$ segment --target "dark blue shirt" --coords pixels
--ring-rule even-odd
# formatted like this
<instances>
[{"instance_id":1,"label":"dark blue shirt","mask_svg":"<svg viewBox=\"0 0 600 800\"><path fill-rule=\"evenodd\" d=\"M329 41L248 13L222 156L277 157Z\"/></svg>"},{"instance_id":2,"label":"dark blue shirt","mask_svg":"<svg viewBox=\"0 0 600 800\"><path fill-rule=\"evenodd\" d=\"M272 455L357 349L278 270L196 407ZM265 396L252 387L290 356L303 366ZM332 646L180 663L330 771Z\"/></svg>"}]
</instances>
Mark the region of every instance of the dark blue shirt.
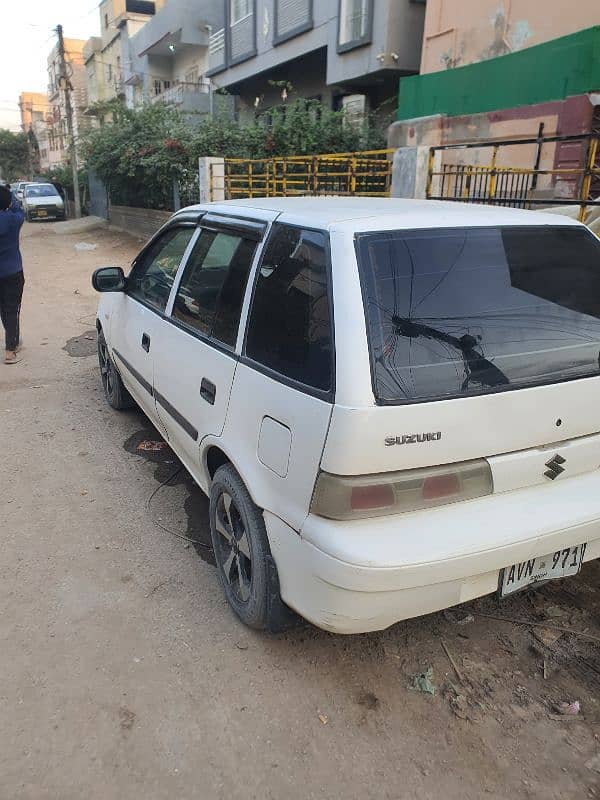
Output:
<instances>
[{"instance_id":1,"label":"dark blue shirt","mask_svg":"<svg viewBox=\"0 0 600 800\"><path fill-rule=\"evenodd\" d=\"M19 203L14 201L9 210L0 211L0 279L4 278L22 271L22 259L19 247L19 239L20 231L24 221L24 213Z\"/></svg>"}]
</instances>

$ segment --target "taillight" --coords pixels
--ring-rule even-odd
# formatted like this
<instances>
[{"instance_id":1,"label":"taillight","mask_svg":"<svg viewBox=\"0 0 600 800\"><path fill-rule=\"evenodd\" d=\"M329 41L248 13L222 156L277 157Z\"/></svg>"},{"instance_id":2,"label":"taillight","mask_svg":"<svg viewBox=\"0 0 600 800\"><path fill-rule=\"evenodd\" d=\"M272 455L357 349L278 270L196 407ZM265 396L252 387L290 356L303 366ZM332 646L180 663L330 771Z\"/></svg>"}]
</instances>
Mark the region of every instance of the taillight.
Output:
<instances>
[{"instance_id":1,"label":"taillight","mask_svg":"<svg viewBox=\"0 0 600 800\"><path fill-rule=\"evenodd\" d=\"M394 494L392 485L382 484L362 486L360 485L352 487L350 499L351 509L354 511L379 508L383 509L392 507L394 503Z\"/></svg>"},{"instance_id":2,"label":"taillight","mask_svg":"<svg viewBox=\"0 0 600 800\"><path fill-rule=\"evenodd\" d=\"M459 477L456 473L449 473L427 478L423 481L422 492L424 500L433 500L439 498L449 497L459 494L461 490L461 483Z\"/></svg>"},{"instance_id":3,"label":"taillight","mask_svg":"<svg viewBox=\"0 0 600 800\"><path fill-rule=\"evenodd\" d=\"M347 520L388 515L424 509L484 496L493 493L493 484L490 466L485 459L448 465L363 476L338 476L323 472L319 474L313 496L311 512L330 519Z\"/></svg>"}]
</instances>

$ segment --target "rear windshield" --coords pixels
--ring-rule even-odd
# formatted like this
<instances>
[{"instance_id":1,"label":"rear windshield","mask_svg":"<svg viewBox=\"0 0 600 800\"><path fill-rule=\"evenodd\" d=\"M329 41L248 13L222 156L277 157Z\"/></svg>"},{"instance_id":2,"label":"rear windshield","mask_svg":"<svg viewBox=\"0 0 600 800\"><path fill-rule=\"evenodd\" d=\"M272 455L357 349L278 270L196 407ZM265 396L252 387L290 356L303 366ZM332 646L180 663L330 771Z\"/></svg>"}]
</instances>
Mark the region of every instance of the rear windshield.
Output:
<instances>
[{"instance_id":1,"label":"rear windshield","mask_svg":"<svg viewBox=\"0 0 600 800\"><path fill-rule=\"evenodd\" d=\"M366 313L375 395L380 403L391 403L436 400L506 390L600 374L600 243L585 227L528 227L461 228L368 233L357 236L357 247Z\"/></svg>"}]
</instances>

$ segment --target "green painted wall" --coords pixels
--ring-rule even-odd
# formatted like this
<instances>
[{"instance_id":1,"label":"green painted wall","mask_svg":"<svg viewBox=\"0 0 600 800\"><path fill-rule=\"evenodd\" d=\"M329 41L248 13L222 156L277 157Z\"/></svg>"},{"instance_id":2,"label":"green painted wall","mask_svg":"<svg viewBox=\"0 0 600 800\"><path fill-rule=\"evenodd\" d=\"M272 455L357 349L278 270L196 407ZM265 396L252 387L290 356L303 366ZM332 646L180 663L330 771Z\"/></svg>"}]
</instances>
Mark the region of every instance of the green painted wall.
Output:
<instances>
[{"instance_id":1,"label":"green painted wall","mask_svg":"<svg viewBox=\"0 0 600 800\"><path fill-rule=\"evenodd\" d=\"M403 78L400 82L398 119L402 120L438 114L454 116L484 112L556 100L600 89L600 25L507 55L466 66L439 72Z\"/></svg>"}]
</instances>

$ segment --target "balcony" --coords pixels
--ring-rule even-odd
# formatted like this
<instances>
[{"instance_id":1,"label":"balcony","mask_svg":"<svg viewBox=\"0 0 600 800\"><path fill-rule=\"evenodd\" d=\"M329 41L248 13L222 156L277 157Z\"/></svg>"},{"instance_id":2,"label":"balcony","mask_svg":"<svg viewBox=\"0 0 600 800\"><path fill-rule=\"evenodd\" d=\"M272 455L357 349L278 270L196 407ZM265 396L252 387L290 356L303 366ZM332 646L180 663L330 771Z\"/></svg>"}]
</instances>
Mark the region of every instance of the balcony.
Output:
<instances>
[{"instance_id":1,"label":"balcony","mask_svg":"<svg viewBox=\"0 0 600 800\"><path fill-rule=\"evenodd\" d=\"M181 112L207 114L211 111L210 82L205 79L198 83L193 83L162 81L155 81L154 93L151 99L152 103L163 103L176 106Z\"/></svg>"}]
</instances>

